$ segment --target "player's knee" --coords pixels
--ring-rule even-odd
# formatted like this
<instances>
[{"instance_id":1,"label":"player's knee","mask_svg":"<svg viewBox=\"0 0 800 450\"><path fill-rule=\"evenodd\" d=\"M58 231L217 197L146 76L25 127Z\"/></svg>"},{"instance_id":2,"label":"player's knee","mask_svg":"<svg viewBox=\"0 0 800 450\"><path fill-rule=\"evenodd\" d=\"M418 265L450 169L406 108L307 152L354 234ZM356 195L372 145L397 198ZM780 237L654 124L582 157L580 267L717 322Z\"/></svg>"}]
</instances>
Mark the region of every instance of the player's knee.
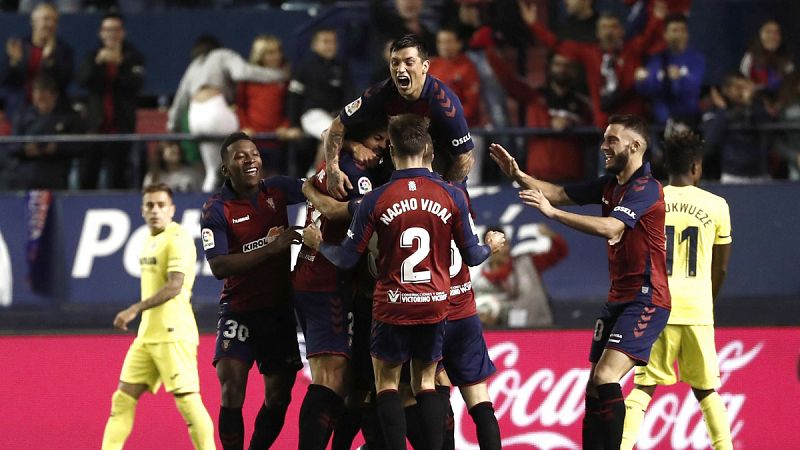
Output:
<instances>
[{"instance_id":1,"label":"player's knee","mask_svg":"<svg viewBox=\"0 0 800 450\"><path fill-rule=\"evenodd\" d=\"M265 395L265 404L266 408L272 411L285 413L291 401L291 391L285 390L276 390L272 392L267 392Z\"/></svg>"},{"instance_id":2,"label":"player's knee","mask_svg":"<svg viewBox=\"0 0 800 450\"><path fill-rule=\"evenodd\" d=\"M244 401L246 382L242 382L241 380L231 378L231 379L220 380L221 384L221 402L223 407L241 407Z\"/></svg>"},{"instance_id":3,"label":"player's knee","mask_svg":"<svg viewBox=\"0 0 800 450\"><path fill-rule=\"evenodd\" d=\"M702 400L710 395L716 391L713 389L700 389L692 387L692 390L694 395L698 402L702 401Z\"/></svg>"},{"instance_id":4,"label":"player's knee","mask_svg":"<svg viewBox=\"0 0 800 450\"><path fill-rule=\"evenodd\" d=\"M591 383L594 387L610 383L615 383L619 382L619 378L614 370L603 367L597 366L591 378Z\"/></svg>"},{"instance_id":5,"label":"player's knee","mask_svg":"<svg viewBox=\"0 0 800 450\"><path fill-rule=\"evenodd\" d=\"M126 393L120 390L116 390L112 395L112 399L111 416L120 416L128 413L136 409L137 399Z\"/></svg>"}]
</instances>

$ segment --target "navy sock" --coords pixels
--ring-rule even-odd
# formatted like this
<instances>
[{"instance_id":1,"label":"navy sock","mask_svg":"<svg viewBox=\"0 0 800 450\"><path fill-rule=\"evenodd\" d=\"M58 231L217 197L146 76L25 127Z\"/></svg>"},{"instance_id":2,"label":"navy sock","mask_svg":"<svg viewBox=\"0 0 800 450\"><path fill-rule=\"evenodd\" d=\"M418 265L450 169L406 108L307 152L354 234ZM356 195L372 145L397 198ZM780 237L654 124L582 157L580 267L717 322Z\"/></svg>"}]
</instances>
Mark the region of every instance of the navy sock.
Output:
<instances>
[{"instance_id":1,"label":"navy sock","mask_svg":"<svg viewBox=\"0 0 800 450\"><path fill-rule=\"evenodd\" d=\"M488 401L476 404L471 409L470 407L469 412L476 426L476 432L480 449L483 450L501 450L501 437L498 422L496 418L492 403Z\"/></svg>"},{"instance_id":2,"label":"navy sock","mask_svg":"<svg viewBox=\"0 0 800 450\"><path fill-rule=\"evenodd\" d=\"M597 386L598 393L600 398L602 417L605 427L605 445L607 449L619 449L622 438L626 410L622 393L621 387L619 383L608 383Z\"/></svg>"},{"instance_id":3,"label":"navy sock","mask_svg":"<svg viewBox=\"0 0 800 450\"><path fill-rule=\"evenodd\" d=\"M455 446L454 433L454 414L450 400L450 386L436 385L436 392L440 397L445 414L444 421L444 430L442 450L454 450Z\"/></svg>"},{"instance_id":4,"label":"navy sock","mask_svg":"<svg viewBox=\"0 0 800 450\"><path fill-rule=\"evenodd\" d=\"M443 426L445 414L441 398L435 390L427 390L419 393L415 396L419 407L420 419L422 423L423 431L428 439L423 449L434 450L441 450L444 439L444 433Z\"/></svg>"},{"instance_id":5,"label":"navy sock","mask_svg":"<svg viewBox=\"0 0 800 450\"><path fill-rule=\"evenodd\" d=\"M585 402L585 414L583 420L582 432L583 450L605 450L604 441L604 425L601 416L601 404L599 399L587 395Z\"/></svg>"},{"instance_id":6,"label":"navy sock","mask_svg":"<svg viewBox=\"0 0 800 450\"><path fill-rule=\"evenodd\" d=\"M406 426L404 413L399 395L396 390L386 390L378 393L376 400L376 407L387 449L392 450L406 450L406 440L405 436Z\"/></svg>"},{"instance_id":7,"label":"navy sock","mask_svg":"<svg viewBox=\"0 0 800 450\"><path fill-rule=\"evenodd\" d=\"M325 449L335 426L336 420L343 410L344 406L343 399L330 389L322 385L310 384L302 405L299 417L299 439L298 450L308 450Z\"/></svg>"},{"instance_id":8,"label":"navy sock","mask_svg":"<svg viewBox=\"0 0 800 450\"><path fill-rule=\"evenodd\" d=\"M218 433L224 450L242 450L244 443L244 425L242 413L242 408L234 408L220 407L218 422Z\"/></svg>"}]
</instances>

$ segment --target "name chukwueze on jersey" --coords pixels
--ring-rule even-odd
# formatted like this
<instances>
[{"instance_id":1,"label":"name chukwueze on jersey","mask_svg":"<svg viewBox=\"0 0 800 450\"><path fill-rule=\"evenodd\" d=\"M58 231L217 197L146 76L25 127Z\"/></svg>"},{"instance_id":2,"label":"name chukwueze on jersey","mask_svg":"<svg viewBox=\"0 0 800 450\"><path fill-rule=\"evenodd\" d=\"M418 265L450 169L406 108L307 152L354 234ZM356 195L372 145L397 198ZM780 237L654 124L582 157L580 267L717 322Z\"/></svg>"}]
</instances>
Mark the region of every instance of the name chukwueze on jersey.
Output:
<instances>
[{"instance_id":1,"label":"name chukwueze on jersey","mask_svg":"<svg viewBox=\"0 0 800 450\"><path fill-rule=\"evenodd\" d=\"M386 226L396 217L408 211L418 210L420 205L422 210L430 213L440 218L446 225L452 216L451 212L436 201L423 198L418 200L417 198L405 199L395 203L386 209L384 213L380 217L381 222Z\"/></svg>"}]
</instances>

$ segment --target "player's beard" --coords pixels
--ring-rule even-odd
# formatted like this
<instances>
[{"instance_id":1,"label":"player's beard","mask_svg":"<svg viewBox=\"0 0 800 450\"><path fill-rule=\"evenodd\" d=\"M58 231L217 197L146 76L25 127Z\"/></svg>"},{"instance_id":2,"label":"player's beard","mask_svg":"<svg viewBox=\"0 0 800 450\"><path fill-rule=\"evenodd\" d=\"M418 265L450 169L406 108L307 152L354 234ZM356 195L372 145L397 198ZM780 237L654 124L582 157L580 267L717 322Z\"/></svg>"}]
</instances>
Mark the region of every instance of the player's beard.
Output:
<instances>
[{"instance_id":1,"label":"player's beard","mask_svg":"<svg viewBox=\"0 0 800 450\"><path fill-rule=\"evenodd\" d=\"M630 149L631 145L629 144L623 151L613 156L612 157L608 166L606 170L610 173L616 175L620 174L625 168L628 164L630 157Z\"/></svg>"}]
</instances>

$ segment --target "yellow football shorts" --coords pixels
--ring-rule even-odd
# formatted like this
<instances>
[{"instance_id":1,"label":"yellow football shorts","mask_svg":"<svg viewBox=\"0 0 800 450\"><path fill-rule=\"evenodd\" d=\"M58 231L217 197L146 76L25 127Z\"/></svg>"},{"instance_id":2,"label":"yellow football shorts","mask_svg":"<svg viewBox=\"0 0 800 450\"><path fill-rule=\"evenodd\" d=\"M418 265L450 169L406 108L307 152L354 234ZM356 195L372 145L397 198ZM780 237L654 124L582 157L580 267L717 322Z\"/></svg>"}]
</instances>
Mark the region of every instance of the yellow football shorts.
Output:
<instances>
[{"instance_id":1,"label":"yellow football shorts","mask_svg":"<svg viewBox=\"0 0 800 450\"><path fill-rule=\"evenodd\" d=\"M197 344L184 341L180 341L157 343L142 343L138 339L133 342L126 355L121 372L120 381L131 384L146 384L150 391L155 394L163 382L166 392L175 393L184 393L199 392L199 377L197 367Z\"/></svg>"},{"instance_id":2,"label":"yellow football shorts","mask_svg":"<svg viewBox=\"0 0 800 450\"><path fill-rule=\"evenodd\" d=\"M641 385L671 385L680 380L697 389L717 389L720 385L720 375L714 337L714 330L713 325L667 325L653 345L648 366L635 367L634 383ZM678 374L676 374L675 365L677 359Z\"/></svg>"}]
</instances>

